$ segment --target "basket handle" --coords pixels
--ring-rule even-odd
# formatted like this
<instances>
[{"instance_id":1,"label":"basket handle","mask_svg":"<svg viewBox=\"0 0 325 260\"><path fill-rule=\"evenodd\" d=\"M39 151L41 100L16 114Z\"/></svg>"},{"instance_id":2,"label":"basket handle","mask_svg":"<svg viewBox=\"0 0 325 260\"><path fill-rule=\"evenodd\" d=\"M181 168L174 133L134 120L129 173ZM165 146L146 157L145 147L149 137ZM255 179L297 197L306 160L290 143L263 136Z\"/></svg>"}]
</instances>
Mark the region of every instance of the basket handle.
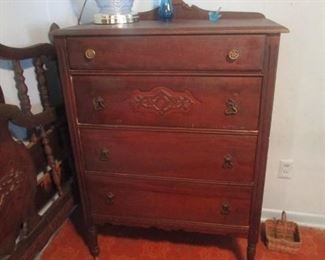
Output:
<instances>
[{"instance_id":1,"label":"basket handle","mask_svg":"<svg viewBox=\"0 0 325 260\"><path fill-rule=\"evenodd\" d=\"M281 222L286 222L287 220L287 216L285 211L282 211L281 218Z\"/></svg>"}]
</instances>

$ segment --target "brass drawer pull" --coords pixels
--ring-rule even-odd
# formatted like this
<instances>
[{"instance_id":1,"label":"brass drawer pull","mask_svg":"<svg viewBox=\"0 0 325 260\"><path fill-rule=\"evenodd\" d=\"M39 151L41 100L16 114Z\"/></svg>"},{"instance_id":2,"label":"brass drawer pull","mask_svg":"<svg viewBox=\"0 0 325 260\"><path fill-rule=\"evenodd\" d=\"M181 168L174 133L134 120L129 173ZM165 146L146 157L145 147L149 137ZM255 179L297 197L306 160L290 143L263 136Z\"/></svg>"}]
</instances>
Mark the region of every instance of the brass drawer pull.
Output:
<instances>
[{"instance_id":1,"label":"brass drawer pull","mask_svg":"<svg viewBox=\"0 0 325 260\"><path fill-rule=\"evenodd\" d=\"M221 207L220 214L225 215L229 215L230 213L230 206L228 202L224 202Z\"/></svg>"},{"instance_id":2,"label":"brass drawer pull","mask_svg":"<svg viewBox=\"0 0 325 260\"><path fill-rule=\"evenodd\" d=\"M105 200L107 204L113 204L113 201L115 197L114 193L110 192L109 192L105 194Z\"/></svg>"},{"instance_id":3,"label":"brass drawer pull","mask_svg":"<svg viewBox=\"0 0 325 260\"><path fill-rule=\"evenodd\" d=\"M238 112L238 104L232 99L227 99L229 100L225 103L226 107L225 112L224 110L225 115L229 116L230 115L236 115Z\"/></svg>"},{"instance_id":4,"label":"brass drawer pull","mask_svg":"<svg viewBox=\"0 0 325 260\"><path fill-rule=\"evenodd\" d=\"M105 102L103 97L99 96L94 98L93 97L92 104L93 102L93 107L95 111L100 111L104 109L105 107Z\"/></svg>"},{"instance_id":5,"label":"brass drawer pull","mask_svg":"<svg viewBox=\"0 0 325 260\"><path fill-rule=\"evenodd\" d=\"M228 54L228 57L230 61L235 61L240 57L240 53L239 49L233 48L235 49L230 50Z\"/></svg>"},{"instance_id":6,"label":"brass drawer pull","mask_svg":"<svg viewBox=\"0 0 325 260\"><path fill-rule=\"evenodd\" d=\"M231 154L228 154L224 156L224 159L223 168L228 169L229 169L233 168L234 164L233 162L233 158Z\"/></svg>"},{"instance_id":7,"label":"brass drawer pull","mask_svg":"<svg viewBox=\"0 0 325 260\"><path fill-rule=\"evenodd\" d=\"M89 60L89 61L94 59L96 55L96 53L94 49L87 49L84 54L86 59Z\"/></svg>"},{"instance_id":8,"label":"brass drawer pull","mask_svg":"<svg viewBox=\"0 0 325 260\"><path fill-rule=\"evenodd\" d=\"M105 148L102 148L100 151L99 160L104 161L108 161L109 159L109 150Z\"/></svg>"}]
</instances>

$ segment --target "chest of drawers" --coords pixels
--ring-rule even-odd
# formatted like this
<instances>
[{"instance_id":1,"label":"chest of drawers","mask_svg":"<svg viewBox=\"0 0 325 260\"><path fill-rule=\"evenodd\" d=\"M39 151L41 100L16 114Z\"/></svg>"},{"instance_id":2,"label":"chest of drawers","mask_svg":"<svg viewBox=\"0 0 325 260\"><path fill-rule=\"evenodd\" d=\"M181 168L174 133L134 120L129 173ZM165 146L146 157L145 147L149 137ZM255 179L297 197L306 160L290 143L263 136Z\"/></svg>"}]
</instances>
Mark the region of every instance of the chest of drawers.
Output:
<instances>
[{"instance_id":1,"label":"chest of drawers","mask_svg":"<svg viewBox=\"0 0 325 260\"><path fill-rule=\"evenodd\" d=\"M244 236L248 238L248 259L253 259L258 238L271 116L278 49L280 33L288 30L258 14L225 14L218 24L198 19L177 19L170 23L148 20L124 26L106 26L84 25L55 31L55 42L58 53L60 69L77 171L83 211L89 234L89 245L93 255L98 255L96 225L107 223L160 228Z\"/></svg>"}]
</instances>

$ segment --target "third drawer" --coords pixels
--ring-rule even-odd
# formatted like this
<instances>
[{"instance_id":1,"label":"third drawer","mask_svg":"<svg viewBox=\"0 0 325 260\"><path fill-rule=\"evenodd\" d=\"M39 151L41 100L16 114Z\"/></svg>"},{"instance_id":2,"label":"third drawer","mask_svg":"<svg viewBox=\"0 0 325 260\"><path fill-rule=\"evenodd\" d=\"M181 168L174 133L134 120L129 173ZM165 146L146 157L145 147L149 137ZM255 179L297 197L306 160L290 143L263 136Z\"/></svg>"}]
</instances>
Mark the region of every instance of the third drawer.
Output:
<instances>
[{"instance_id":1,"label":"third drawer","mask_svg":"<svg viewBox=\"0 0 325 260\"><path fill-rule=\"evenodd\" d=\"M121 174L138 175L165 178L181 178L198 180L241 183L252 184L254 177L255 151L257 138L253 136L219 135L206 133L177 133L134 130L118 130L114 129L108 130L83 129L81 132L81 140L84 157L83 159L85 168L88 171L104 172L110 174Z\"/></svg>"}]
</instances>

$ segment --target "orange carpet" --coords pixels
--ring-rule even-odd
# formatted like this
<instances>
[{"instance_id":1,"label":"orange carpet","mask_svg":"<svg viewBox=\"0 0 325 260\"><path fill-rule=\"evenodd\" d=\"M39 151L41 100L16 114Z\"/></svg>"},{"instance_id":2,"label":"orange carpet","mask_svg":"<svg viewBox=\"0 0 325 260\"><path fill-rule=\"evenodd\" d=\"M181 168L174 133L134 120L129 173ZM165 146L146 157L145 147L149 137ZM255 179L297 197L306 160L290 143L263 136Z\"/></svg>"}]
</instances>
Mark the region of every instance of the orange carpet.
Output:
<instances>
[{"instance_id":1,"label":"orange carpet","mask_svg":"<svg viewBox=\"0 0 325 260\"><path fill-rule=\"evenodd\" d=\"M100 229L99 242L101 253L99 259L104 260L220 260L244 260L246 252L246 239L240 238L233 238L182 232L169 232L153 229L129 228L106 225ZM84 242L80 234L79 213L74 213L72 218L66 221L55 237L44 251L40 258L42 260L89 260L93 259L90 255L87 247ZM262 241L257 246L256 260L321 260L325 259L325 230L320 230L308 228L301 228L302 239L303 243L299 253L294 255L269 251Z\"/></svg>"}]
</instances>

